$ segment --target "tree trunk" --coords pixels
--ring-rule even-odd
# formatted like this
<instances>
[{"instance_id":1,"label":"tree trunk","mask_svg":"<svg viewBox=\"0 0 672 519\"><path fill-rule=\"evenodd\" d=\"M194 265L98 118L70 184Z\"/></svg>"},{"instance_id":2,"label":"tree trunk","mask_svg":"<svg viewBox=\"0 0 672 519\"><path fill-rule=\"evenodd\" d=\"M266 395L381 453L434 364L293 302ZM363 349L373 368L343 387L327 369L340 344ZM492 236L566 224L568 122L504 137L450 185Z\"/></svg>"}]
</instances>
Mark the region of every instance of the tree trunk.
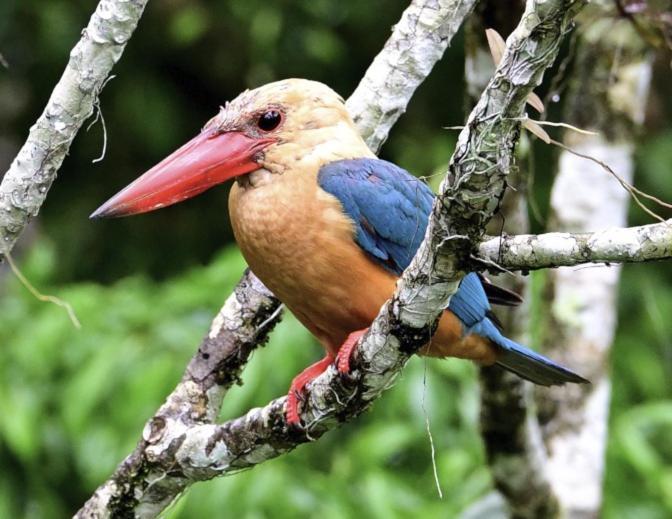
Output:
<instances>
[{"instance_id":1,"label":"tree trunk","mask_svg":"<svg viewBox=\"0 0 672 519\"><path fill-rule=\"evenodd\" d=\"M549 309L550 317L545 337L547 347L558 360L567 359L592 381L591 385L539 392L544 439L548 449L548 478L568 517L599 517L601 508L605 445L607 440L610 387L608 360L616 326L619 265L559 268L549 273L547 292L551 297ZM599 17L598 21L586 26L580 37L567 103L566 122L581 128L600 132L598 137L569 132L564 136L564 144L581 153L606 162L626 182L632 182L634 137L643 120L651 71L651 56L629 20L617 17L611 2L592 5L584 14ZM552 229L562 231L581 232L625 225L629 199L628 192L600 165L563 150L551 197Z\"/></svg>"}]
</instances>

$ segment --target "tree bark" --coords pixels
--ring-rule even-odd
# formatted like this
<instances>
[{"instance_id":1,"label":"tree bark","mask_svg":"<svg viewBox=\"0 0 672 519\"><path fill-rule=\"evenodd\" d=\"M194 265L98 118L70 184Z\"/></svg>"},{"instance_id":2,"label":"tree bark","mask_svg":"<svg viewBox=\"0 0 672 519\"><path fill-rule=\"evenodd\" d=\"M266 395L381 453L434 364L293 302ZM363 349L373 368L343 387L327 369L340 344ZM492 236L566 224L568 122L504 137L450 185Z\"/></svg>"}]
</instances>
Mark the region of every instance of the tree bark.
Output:
<instances>
[{"instance_id":1,"label":"tree bark","mask_svg":"<svg viewBox=\"0 0 672 519\"><path fill-rule=\"evenodd\" d=\"M615 219L611 219L611 223L595 219L585 225L573 225L572 228L598 228L610 225L602 230L590 232L553 232L537 235L523 235L491 237L479 245L479 260L486 262L481 267L496 273L505 270L524 271L582 265L589 263L636 263L668 259L672 253L672 219L661 223L627 228L611 226ZM583 145L573 147L601 158L627 174L632 167L631 149L629 143L601 148L599 139L586 139ZM590 166L592 178L609 184L609 190L600 197L614 196L619 201L628 195L616 181L610 182L611 176L599 166ZM585 160L578 160L568 152L563 154L562 170L571 167L576 172L584 173L589 167ZM585 189L593 195L592 187L598 184L590 184L592 189ZM557 203L567 204L556 196ZM587 185L583 176L580 181L582 185ZM568 183L568 188L574 184ZM564 196L570 196L567 191ZM575 176L572 181L577 181Z\"/></svg>"},{"instance_id":2,"label":"tree bark","mask_svg":"<svg viewBox=\"0 0 672 519\"><path fill-rule=\"evenodd\" d=\"M451 1L445 0L433 2L414 0L403 14L392 35L381 52L376 57L346 104L358 128L372 150L378 151L385 141L392 127L404 112L409 100L417 88L430 73L435 63L440 59L464 20L476 4L476 0Z\"/></svg>"},{"instance_id":3,"label":"tree bark","mask_svg":"<svg viewBox=\"0 0 672 519\"><path fill-rule=\"evenodd\" d=\"M550 516L558 509L543 467L546 457L541 438L541 431L536 417L531 384L496 366L479 368L481 395L480 428L495 488L499 494L493 493L470 507L464 515L482 516L487 513L482 506L494 500L491 505L501 509L501 515L533 518ZM510 0L505 2L493 1L482 3L469 21L467 28L465 73L467 78L467 92L470 97L482 89L482 82L492 75L493 59L484 33L495 23L498 30L508 32L513 12L520 9L522 1ZM526 160L531 144L527 135L522 135L525 145L520 147L515 167L511 171L506 183L512 188L506 191L500 211L501 221L492 220L489 232L518 235L529 232L527 197L528 183ZM522 295L524 300L521 306L495 309L509 338L523 344L530 344L529 323L529 280L527 276L514 276L509 273L503 274L500 268L491 270L496 276L497 284ZM493 239L497 256L490 259L493 265L500 261L501 239ZM479 252L483 256L483 244Z\"/></svg>"},{"instance_id":4,"label":"tree bark","mask_svg":"<svg viewBox=\"0 0 672 519\"><path fill-rule=\"evenodd\" d=\"M506 501L492 498L479 503L474 512L488 506L489 513L517 517L598 517L600 513L610 386L606 369L608 354L615 327L615 302L619 268L560 269L552 273L549 293L554 294L551 309L551 325L546 334L546 344L554 356L586 369L594 384L588 387L538 389L543 442L537 417L521 411L508 393L502 391L497 401L506 407L504 424L493 427L497 435L490 444L499 455L491 459L496 487L506 496ZM604 230L591 233L551 233L539 236L502 236L481 244L480 253L495 269L527 270L593 262L646 261L668 257L672 249L672 221L623 230L628 196L621 184L599 165L564 150L561 156L561 169L554 185L552 200L554 227L568 231ZM600 20L584 30L579 41L579 51L569 96L567 122L579 127L596 130L603 135L597 138L568 133L564 142L581 153L609 163L626 182L632 182L632 141L638 125L642 123L650 73L650 56L632 26L625 20L612 23L613 14L602 4L585 11ZM537 456L530 456L526 449L507 449L507 445L518 445L536 445ZM515 395L520 382L510 390ZM518 258L513 262L509 252Z\"/></svg>"}]
</instances>

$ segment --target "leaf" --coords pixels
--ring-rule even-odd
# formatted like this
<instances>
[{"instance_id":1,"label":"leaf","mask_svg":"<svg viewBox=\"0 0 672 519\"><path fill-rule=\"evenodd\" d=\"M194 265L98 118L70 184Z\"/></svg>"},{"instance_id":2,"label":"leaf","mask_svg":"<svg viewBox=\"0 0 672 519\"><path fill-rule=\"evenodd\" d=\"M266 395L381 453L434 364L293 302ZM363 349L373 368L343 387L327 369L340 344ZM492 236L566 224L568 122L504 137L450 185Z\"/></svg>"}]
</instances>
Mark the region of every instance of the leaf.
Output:
<instances>
[{"instance_id":1,"label":"leaf","mask_svg":"<svg viewBox=\"0 0 672 519\"><path fill-rule=\"evenodd\" d=\"M485 30L488 43L493 60L496 66L498 66L502 59L506 48L506 44L504 38L495 30L490 28Z\"/></svg>"},{"instance_id":2,"label":"leaf","mask_svg":"<svg viewBox=\"0 0 672 519\"><path fill-rule=\"evenodd\" d=\"M530 119L526 119L523 124L524 127L547 144L551 144L551 139L547 132L538 124Z\"/></svg>"},{"instance_id":3,"label":"leaf","mask_svg":"<svg viewBox=\"0 0 672 519\"><path fill-rule=\"evenodd\" d=\"M543 113L545 110L544 104L537 94L533 92L528 95L526 100L528 104L529 104L534 108L540 113Z\"/></svg>"}]
</instances>

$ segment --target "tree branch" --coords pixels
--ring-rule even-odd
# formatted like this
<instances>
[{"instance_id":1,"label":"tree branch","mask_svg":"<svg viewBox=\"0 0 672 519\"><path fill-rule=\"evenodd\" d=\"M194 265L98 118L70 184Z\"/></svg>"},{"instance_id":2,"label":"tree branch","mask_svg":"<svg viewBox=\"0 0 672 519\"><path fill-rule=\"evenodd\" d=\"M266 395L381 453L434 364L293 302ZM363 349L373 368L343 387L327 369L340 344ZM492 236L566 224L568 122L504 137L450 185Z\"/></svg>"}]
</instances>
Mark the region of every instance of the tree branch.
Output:
<instances>
[{"instance_id":1,"label":"tree branch","mask_svg":"<svg viewBox=\"0 0 672 519\"><path fill-rule=\"evenodd\" d=\"M435 63L439 60L466 18L476 4L476 0L430 2L425 0L415 0L403 14L392 35L386 43L384 48L375 58L346 105L361 133L366 139L371 149L377 152L385 141L391 128L405 111L408 102L417 88L429 74Z\"/></svg>"},{"instance_id":2,"label":"tree branch","mask_svg":"<svg viewBox=\"0 0 672 519\"><path fill-rule=\"evenodd\" d=\"M503 269L524 271L565 266L574 266L589 263L633 263L659 260L672 258L672 219L665 222L629 228L620 228L616 227L590 233L577 233L555 232L538 235L522 235L491 238L479 245L479 257L488 261L490 272L499 272ZM601 171L597 174L607 176L606 172Z\"/></svg>"},{"instance_id":3,"label":"tree branch","mask_svg":"<svg viewBox=\"0 0 672 519\"><path fill-rule=\"evenodd\" d=\"M512 395L526 394L530 405L529 384L520 381L497 388L496 404L488 407L492 438L484 434L496 486L505 496L512 517L598 516L600 510L610 388L607 365L608 354L615 327L616 294L620 268L564 269L550 273L544 293L552 300L544 314L548 316L544 344L554 357L581 367L594 383L588 387L535 388L540 413L533 404L522 408ZM510 269L525 269L583 264L589 262L630 262L669 258L672 250L672 222L628 229L610 227L624 225L628 198L620 183L600 167L566 151L562 155L552 197L555 226L573 231L609 228L595 233L553 233L544 235L495 238L480 246L481 255ZM650 71L648 51L629 25L614 19L609 2L595 2L590 11L594 18L604 18L581 31L566 118L572 125L596 130L602 135L595 137L568 133L565 138L569 146L577 147L586 155L606 160L620 176L630 182L633 170L632 140L643 117Z\"/></svg>"},{"instance_id":4,"label":"tree branch","mask_svg":"<svg viewBox=\"0 0 672 519\"><path fill-rule=\"evenodd\" d=\"M472 246L462 235L441 236L449 224L455 230L479 233L483 231L464 218L448 223L444 209L445 194L438 196L424 242L408 269L404 272L392 299L386 303L361 342L352 361L353 373L348 377L340 376L332 366L310 386L302 414L306 427L304 431L288 430L284 418L284 397L220 425L208 424L180 432L186 438L178 450L178 457L184 464L198 459L198 474L208 478L255 465L281 454L303 442L314 440L339 423L357 416L393 382L406 360L426 342L437 318L446 306L462 275L460 256ZM502 133L512 122L501 114L509 113L518 121L528 93L538 84L545 69L555 58L562 34L583 2L547 2L543 4L530 1L522 21L510 39L507 51L497 72L470 118L450 167L453 183L445 181L442 190L457 197L456 184L470 193L460 196L464 211L480 214L485 225L487 212L497 208L483 203L483 196L473 188L489 176L505 176L507 171L484 161L471 161L473 155L485 157L492 153L508 167L515 138ZM150 448L157 453L165 452L175 439L164 435ZM502 149L485 137L501 138L512 145ZM507 89L507 96L496 87Z\"/></svg>"},{"instance_id":5,"label":"tree branch","mask_svg":"<svg viewBox=\"0 0 672 519\"><path fill-rule=\"evenodd\" d=\"M207 479L256 465L284 453L302 443L314 440L337 425L358 415L392 383L409 357L428 340L436 320L445 307L461 276L461 260L455 256L471 249L471 243L460 235L443 237L438 229L446 229L448 225L440 196L434 210L425 242L402 278L391 301L386 303L359 346L352 362L353 372L348 376L339 375L333 366L310 385L302 411L305 429L288 429L284 415L284 397L220 425L209 423L187 426L178 417L147 433L145 473L155 489L162 488L166 493L179 491L192 481ZM516 138L502 134L503 128L511 129L510 120L500 115L508 112L518 121L524 102L527 95L540 79L543 71L554 59L561 35L580 3L558 1L549 9L550 3L540 4L531 2L495 77L486 91L462 136L461 154L450 164L454 179L465 189L472 188L474 182L482 182L481 175L505 175L507 171L492 167L485 161L462 164L459 157L485 156L491 151L506 165L511 164L505 150L511 151ZM471 209L472 196L482 216L491 206L483 208L481 198L474 189L470 196L462 196L464 210ZM502 150L485 137L498 135L512 145ZM141 495L135 510L148 510L147 495ZM479 231L466 220L462 220L468 231ZM494 85L501 85L509 91L505 97ZM455 192L453 185L446 182L446 191ZM525 43L528 38L537 42L532 46ZM522 70L526 71L522 77L517 74ZM488 136L478 133L488 130Z\"/></svg>"},{"instance_id":6,"label":"tree branch","mask_svg":"<svg viewBox=\"0 0 672 519\"><path fill-rule=\"evenodd\" d=\"M19 236L32 217L36 216L75 136L83 123L93 112L95 104L113 66L118 60L137 25L148 0L101 0L80 40L72 51L64 73L54 89L44 111L30 131L29 136L0 183L0 258L10 252Z\"/></svg>"},{"instance_id":7,"label":"tree branch","mask_svg":"<svg viewBox=\"0 0 672 519\"><path fill-rule=\"evenodd\" d=\"M485 512L481 507L488 502L491 507L498 503L514 517L553 517L557 508L545 470L546 453L543 447L541 431L533 402L532 384L497 366L480 366L479 371L481 405L479 422L487 460L492 475L493 485L501 498L496 501L486 497L472 504L465 513L463 519L471 514L475 517L495 515L492 510ZM470 17L465 36L466 58L465 69L468 95L473 98L474 92L480 92L493 71L493 60L485 35L485 15L489 21L496 20L505 33L509 33L513 15L525 4L520 0L492 0L480 3L476 12ZM506 191L500 211L503 227L495 231L518 235L529 232L527 195L528 187L527 155L531 146L528 136L527 145L519 148L517 166L511 170L507 183L512 189ZM528 276L499 275L495 279L497 284L524 296L524 302L519 306L494 309L509 337L522 344L530 344L530 300Z\"/></svg>"},{"instance_id":8,"label":"tree branch","mask_svg":"<svg viewBox=\"0 0 672 519\"><path fill-rule=\"evenodd\" d=\"M456 289L463 272L461 258L473 247L460 233L480 235L483 229L471 225L471 219L458 218L454 224L447 221L455 211L445 211L445 194L437 198L425 241L399 284L392 300L385 304L360 345L352 361L353 373L347 377L340 376L332 366L309 387L302 411L305 430L288 429L284 415L285 398L277 399L263 408L251 410L244 416L219 425L211 423L191 424L180 416L163 417L158 423L151 420L132 459L143 459L140 463L122 464L112 479L102 486L80 512L80 517L101 516L122 511L145 517L154 516L190 483L255 465L284 453L300 444L317 438L340 423L356 416L392 384L409 357L430 338L435 322ZM530 1L523 21L510 40L510 45L499 69L470 118L468 127L462 132L455 157L451 164L451 182L444 182L443 192L462 204L463 211L481 214L480 225L496 210L496 204L484 204L478 187L491 176L497 179L496 185L503 191L505 177L517 135L517 129L527 94L540 82L543 72L555 58L561 37L573 14L584 2L559 1L540 4ZM448 226L458 234L448 235ZM461 194L461 189L469 190L469 194ZM487 159L472 160L478 156Z\"/></svg>"}]
</instances>

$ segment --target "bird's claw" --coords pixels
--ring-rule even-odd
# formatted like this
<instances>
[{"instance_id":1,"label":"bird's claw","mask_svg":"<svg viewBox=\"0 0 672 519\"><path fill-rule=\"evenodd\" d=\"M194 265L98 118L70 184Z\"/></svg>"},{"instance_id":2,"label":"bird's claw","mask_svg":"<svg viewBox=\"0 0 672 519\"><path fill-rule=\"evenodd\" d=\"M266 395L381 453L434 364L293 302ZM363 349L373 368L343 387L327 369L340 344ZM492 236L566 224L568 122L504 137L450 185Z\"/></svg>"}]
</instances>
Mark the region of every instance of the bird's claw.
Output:
<instances>
[{"instance_id":1,"label":"bird's claw","mask_svg":"<svg viewBox=\"0 0 672 519\"><path fill-rule=\"evenodd\" d=\"M285 409L285 416L288 426L300 427L301 422L300 410L299 408L304 399L304 390L306 386L327 369L334 359L331 355L328 355L320 361L311 365L293 379L287 397ZM338 372L342 374L350 374L350 359L360 339L368 329L363 329L351 333L340 347L335 360Z\"/></svg>"},{"instance_id":2,"label":"bird's claw","mask_svg":"<svg viewBox=\"0 0 672 519\"><path fill-rule=\"evenodd\" d=\"M303 399L305 386L325 371L334 359L331 355L327 355L326 357L308 367L293 379L287 397L285 409L285 418L288 426L300 426L301 420L299 406Z\"/></svg>"},{"instance_id":3,"label":"bird's claw","mask_svg":"<svg viewBox=\"0 0 672 519\"><path fill-rule=\"evenodd\" d=\"M342 374L350 374L350 360L354 351L355 350L360 339L366 332L368 328L353 332L348 336L346 340L341 346L336 357L336 364L338 372Z\"/></svg>"},{"instance_id":4,"label":"bird's claw","mask_svg":"<svg viewBox=\"0 0 672 519\"><path fill-rule=\"evenodd\" d=\"M299 426L300 424L299 404L302 399L301 395L298 391L290 389L288 393L287 398L285 412L285 416L288 426Z\"/></svg>"}]
</instances>

